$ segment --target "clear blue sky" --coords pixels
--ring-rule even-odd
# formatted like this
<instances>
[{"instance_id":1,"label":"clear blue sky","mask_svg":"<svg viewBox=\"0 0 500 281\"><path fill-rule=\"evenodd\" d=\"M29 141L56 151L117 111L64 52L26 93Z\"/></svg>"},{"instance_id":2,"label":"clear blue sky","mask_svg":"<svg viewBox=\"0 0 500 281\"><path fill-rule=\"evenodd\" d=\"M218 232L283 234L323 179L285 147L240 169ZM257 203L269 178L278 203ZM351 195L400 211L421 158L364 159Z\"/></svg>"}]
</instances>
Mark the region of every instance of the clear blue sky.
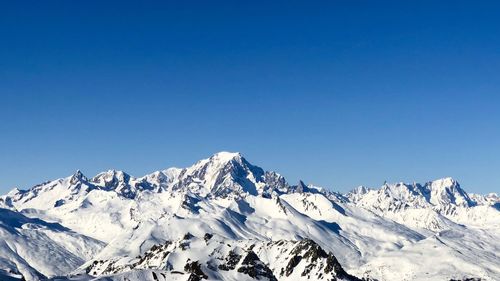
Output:
<instances>
[{"instance_id":1,"label":"clear blue sky","mask_svg":"<svg viewBox=\"0 0 500 281\"><path fill-rule=\"evenodd\" d=\"M68 175L79 169L89 176L106 169L121 169L138 176L171 166L185 167L220 150L241 151L251 163L280 172L293 183L299 179L343 192L358 185L377 187L385 181L425 181L447 176L456 177L468 191L485 193L500 190L500 11L498 1L262 1L150 1L4 1L0 8L0 194L15 186L26 188L43 181Z\"/></svg>"}]
</instances>

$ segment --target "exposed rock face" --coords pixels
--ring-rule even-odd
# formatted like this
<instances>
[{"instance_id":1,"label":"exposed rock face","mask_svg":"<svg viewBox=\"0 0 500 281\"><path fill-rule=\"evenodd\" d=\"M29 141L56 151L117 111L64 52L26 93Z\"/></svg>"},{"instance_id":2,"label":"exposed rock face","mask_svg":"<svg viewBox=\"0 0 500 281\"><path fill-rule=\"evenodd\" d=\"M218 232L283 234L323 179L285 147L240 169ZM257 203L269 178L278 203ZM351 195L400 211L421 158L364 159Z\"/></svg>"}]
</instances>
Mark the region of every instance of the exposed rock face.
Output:
<instances>
[{"instance_id":1,"label":"exposed rock face","mask_svg":"<svg viewBox=\"0 0 500 281\"><path fill-rule=\"evenodd\" d=\"M198 261L194 261L192 262L188 262L184 267L184 271L187 271L185 272L190 273L189 279L187 280L192 281L199 281L203 279L207 279L208 277L202 270L200 265Z\"/></svg>"},{"instance_id":2,"label":"exposed rock face","mask_svg":"<svg viewBox=\"0 0 500 281\"><path fill-rule=\"evenodd\" d=\"M266 279L272 281L277 281L276 277L274 276L272 271L266 266L251 249L244 258L240 266L237 271L246 274L255 279L259 280Z\"/></svg>"},{"instance_id":3,"label":"exposed rock face","mask_svg":"<svg viewBox=\"0 0 500 281\"><path fill-rule=\"evenodd\" d=\"M240 261L242 257L243 256L239 255L233 251L231 250L228 255L225 259L225 263L219 265L218 268L225 271L234 270Z\"/></svg>"},{"instance_id":4,"label":"exposed rock face","mask_svg":"<svg viewBox=\"0 0 500 281\"><path fill-rule=\"evenodd\" d=\"M212 275L223 276L227 273L234 274L236 273L246 275L256 280L263 280L276 281L282 278L289 278L286 280L361 280L346 273L333 254L325 252L320 246L310 239L299 241L284 241L286 240L264 242L254 241L250 244L246 241L237 241L227 240L216 235L206 234L202 238L187 233L184 238L174 242L168 241L163 244L153 246L142 255L133 259L125 257L109 260L97 260L90 263L82 269L87 273L94 276L122 273L134 270L152 269L185 274L189 274L189 280L195 281L206 279ZM193 261L188 257L192 257L195 252L200 260ZM186 257L185 263L181 265L182 257ZM187 241L190 243L189 248L184 245ZM277 258L268 259L277 253Z\"/></svg>"},{"instance_id":5,"label":"exposed rock face","mask_svg":"<svg viewBox=\"0 0 500 281\"><path fill-rule=\"evenodd\" d=\"M332 253L326 253L320 246L310 239L306 239L299 242L290 252L291 256L285 270L281 272L281 275L290 276L294 271L297 266L301 263L305 263L304 269L300 275L305 277L319 280L326 276L343 280L361 280L350 275L345 271Z\"/></svg>"}]
</instances>

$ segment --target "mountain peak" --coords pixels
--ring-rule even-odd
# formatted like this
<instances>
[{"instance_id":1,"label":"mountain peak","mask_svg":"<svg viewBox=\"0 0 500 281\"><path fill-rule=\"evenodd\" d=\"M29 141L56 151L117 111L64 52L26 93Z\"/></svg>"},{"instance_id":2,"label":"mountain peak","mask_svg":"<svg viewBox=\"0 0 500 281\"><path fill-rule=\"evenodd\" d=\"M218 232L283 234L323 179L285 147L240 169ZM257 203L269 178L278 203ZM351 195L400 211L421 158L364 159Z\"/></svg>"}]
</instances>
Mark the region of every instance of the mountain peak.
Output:
<instances>
[{"instance_id":1,"label":"mountain peak","mask_svg":"<svg viewBox=\"0 0 500 281\"><path fill-rule=\"evenodd\" d=\"M20 188L16 187L13 188L5 195L9 196L13 196L22 192L22 190Z\"/></svg>"},{"instance_id":2,"label":"mountain peak","mask_svg":"<svg viewBox=\"0 0 500 281\"><path fill-rule=\"evenodd\" d=\"M98 181L102 179L109 180L116 179L120 181L124 181L128 178L130 178L130 176L126 173L122 171L112 169L105 172L102 172L95 176L92 180L93 181Z\"/></svg>"},{"instance_id":3,"label":"mountain peak","mask_svg":"<svg viewBox=\"0 0 500 281\"><path fill-rule=\"evenodd\" d=\"M458 182L454 179L451 177L446 177L444 178L439 179L429 182L429 184L434 188L447 188L452 187L459 186Z\"/></svg>"},{"instance_id":4,"label":"mountain peak","mask_svg":"<svg viewBox=\"0 0 500 281\"><path fill-rule=\"evenodd\" d=\"M372 189L365 187L367 186L360 185L362 186L359 186L351 190L349 193L356 194L358 194L362 195L367 193Z\"/></svg>"},{"instance_id":5,"label":"mountain peak","mask_svg":"<svg viewBox=\"0 0 500 281\"><path fill-rule=\"evenodd\" d=\"M71 185L72 184L76 184L78 182L84 181L88 181L87 177L79 170L77 170L70 178Z\"/></svg>"},{"instance_id":6,"label":"mountain peak","mask_svg":"<svg viewBox=\"0 0 500 281\"><path fill-rule=\"evenodd\" d=\"M220 168L224 167L229 163L234 162L244 164L242 163L250 164L243 157L240 152L229 152L223 151L214 154L208 158L200 160L192 166L186 169L196 169L200 167L209 165L215 168Z\"/></svg>"},{"instance_id":7,"label":"mountain peak","mask_svg":"<svg viewBox=\"0 0 500 281\"><path fill-rule=\"evenodd\" d=\"M470 198L468 194L462 189L457 181L450 177L435 180L426 184L431 194L430 198L430 202L435 205L442 205L453 204L459 206L470 207L474 205L474 202Z\"/></svg>"},{"instance_id":8,"label":"mountain peak","mask_svg":"<svg viewBox=\"0 0 500 281\"><path fill-rule=\"evenodd\" d=\"M108 170L108 171L100 173L91 179L91 182L96 185L109 189L115 189L121 186L127 185L131 178L131 176L126 173L122 171L116 170Z\"/></svg>"},{"instance_id":9,"label":"mountain peak","mask_svg":"<svg viewBox=\"0 0 500 281\"><path fill-rule=\"evenodd\" d=\"M257 194L257 186L263 181L264 171L260 168L251 164L239 153L227 152L223 151L212 155L210 158L199 161L197 163L181 172L179 181L175 185L187 187L192 191L203 194L213 193L211 195L226 195L234 192L238 193L243 192L247 192L251 194Z\"/></svg>"},{"instance_id":10,"label":"mountain peak","mask_svg":"<svg viewBox=\"0 0 500 281\"><path fill-rule=\"evenodd\" d=\"M228 162L234 160L239 160L243 158L242 154L238 152L232 152L223 151L216 153L209 158L209 159L213 161Z\"/></svg>"},{"instance_id":11,"label":"mountain peak","mask_svg":"<svg viewBox=\"0 0 500 281\"><path fill-rule=\"evenodd\" d=\"M302 193L310 192L309 191L309 189L307 185L301 180L300 179L298 184L295 188L295 192Z\"/></svg>"}]
</instances>

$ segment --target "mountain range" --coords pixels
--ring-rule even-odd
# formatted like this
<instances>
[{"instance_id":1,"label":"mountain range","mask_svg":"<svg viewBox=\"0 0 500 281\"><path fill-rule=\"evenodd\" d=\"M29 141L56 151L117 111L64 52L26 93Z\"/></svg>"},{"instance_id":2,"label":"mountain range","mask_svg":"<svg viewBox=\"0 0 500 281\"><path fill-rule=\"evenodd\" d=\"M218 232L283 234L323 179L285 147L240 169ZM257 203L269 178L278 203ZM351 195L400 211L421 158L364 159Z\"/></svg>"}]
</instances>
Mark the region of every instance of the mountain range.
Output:
<instances>
[{"instance_id":1,"label":"mountain range","mask_svg":"<svg viewBox=\"0 0 500 281\"><path fill-rule=\"evenodd\" d=\"M122 171L110 170L89 178L79 171L68 177L48 181L25 190L15 189L0 197L0 280L296 280L500 280L500 198L495 192L487 195L469 194L451 177L420 184L406 183L385 184L377 190L361 186L343 194L300 182L295 184L288 183L282 175L251 164L239 153L220 152L187 168L170 168L136 178Z\"/></svg>"}]
</instances>

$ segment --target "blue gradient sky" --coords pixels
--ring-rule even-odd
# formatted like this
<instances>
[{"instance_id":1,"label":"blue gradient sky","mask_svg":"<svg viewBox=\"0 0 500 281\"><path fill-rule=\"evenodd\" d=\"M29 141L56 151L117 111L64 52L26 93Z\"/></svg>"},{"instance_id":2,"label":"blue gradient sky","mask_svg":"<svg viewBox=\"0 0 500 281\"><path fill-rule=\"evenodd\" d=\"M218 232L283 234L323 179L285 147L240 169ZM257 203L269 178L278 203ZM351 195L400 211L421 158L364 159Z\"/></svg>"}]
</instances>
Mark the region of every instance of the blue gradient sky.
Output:
<instances>
[{"instance_id":1,"label":"blue gradient sky","mask_svg":"<svg viewBox=\"0 0 500 281\"><path fill-rule=\"evenodd\" d=\"M97 1L8 1L0 9L0 194L15 186L26 188L43 181L68 175L78 168L89 176L110 168L122 169L136 176L171 166L187 166L220 150L241 151L251 163L280 172L294 184L298 179L344 192L358 185L379 186L385 181L425 181L447 176L456 177L467 191L485 193L500 190L500 8L496 1L403 1L399 3L378 1L277 1L272 4L266 2L158 1L111 2Z\"/></svg>"}]
</instances>

